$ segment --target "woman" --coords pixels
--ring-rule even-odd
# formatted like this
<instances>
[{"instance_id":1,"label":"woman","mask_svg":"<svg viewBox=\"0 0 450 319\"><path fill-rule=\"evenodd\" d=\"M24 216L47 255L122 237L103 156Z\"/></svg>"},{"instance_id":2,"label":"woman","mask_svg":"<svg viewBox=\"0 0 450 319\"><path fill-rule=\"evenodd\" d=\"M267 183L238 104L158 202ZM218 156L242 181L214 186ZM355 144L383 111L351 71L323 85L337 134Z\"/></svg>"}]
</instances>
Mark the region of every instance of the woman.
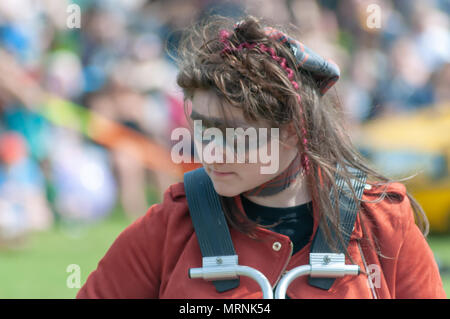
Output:
<instances>
[{"instance_id":1,"label":"woman","mask_svg":"<svg viewBox=\"0 0 450 319\"><path fill-rule=\"evenodd\" d=\"M278 128L278 135L272 136L257 135L256 147L246 147L244 162L236 161L240 153L222 162L214 153L212 160L203 159L203 166L220 197L240 265L250 266L262 272L274 288L285 272L300 265L307 264L312 240L319 226L323 228L330 246L336 248L344 235L339 227L338 206L330 199L339 191L335 176L340 173L347 182L353 177L349 171L335 168L350 166L366 173L369 178L361 200L354 195L360 209L346 251L347 263L358 264L364 272L360 275L337 278L329 289L322 289L309 285L306 277L299 278L290 285L286 295L291 298L446 298L434 257L424 237L428 227L426 216L418 204L407 192L403 184L389 180L372 169L354 148L345 132L338 106L323 95L339 78L339 70L333 62L327 61L281 31L263 25L258 19L249 16L237 24L223 17L213 16L210 20L193 28L182 41L180 47L178 84L184 91L186 104L191 120L201 121L202 128L214 127L226 132L226 128ZM188 268L201 267L202 257L190 216L183 182L169 186L162 203L152 206L147 213L121 233L78 294L78 298L260 298L262 294L258 284L246 277L241 277L239 287L218 293L212 283L199 279L188 279ZM250 161L251 155L267 146L274 152L272 141L278 137L280 142L275 171L262 171L267 163ZM201 134L195 138L197 149L212 143ZM235 140L226 138L227 147L236 150ZM332 239L330 231L338 231L338 241Z\"/></svg>"}]
</instances>

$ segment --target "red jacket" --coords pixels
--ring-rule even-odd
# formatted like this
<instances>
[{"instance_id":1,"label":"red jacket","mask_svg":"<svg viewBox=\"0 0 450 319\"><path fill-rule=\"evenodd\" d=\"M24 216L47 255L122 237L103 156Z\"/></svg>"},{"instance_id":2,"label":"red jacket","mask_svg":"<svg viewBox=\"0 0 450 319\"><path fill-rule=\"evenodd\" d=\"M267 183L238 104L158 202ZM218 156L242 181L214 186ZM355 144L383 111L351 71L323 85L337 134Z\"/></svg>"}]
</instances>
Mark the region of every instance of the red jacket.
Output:
<instances>
[{"instance_id":1,"label":"red jacket","mask_svg":"<svg viewBox=\"0 0 450 319\"><path fill-rule=\"evenodd\" d=\"M188 279L188 269L194 267L202 267L202 257L190 217L183 182L170 186L165 193L163 203L153 205L146 214L135 221L121 233L101 260L78 293L76 298L262 298L262 293L256 282L246 277L241 277L239 287L223 293L216 292L214 285L202 279ZM386 189L391 196L378 203L363 203L363 209L367 210L368 218L364 219L364 227L369 237L376 235L382 254L388 258L381 257L362 239L362 231L359 214L349 244L349 253L362 270L366 269L364 264L368 266L368 272L374 274L380 269L378 280L374 280L374 292L369 287L367 275L347 276L337 279L329 291L309 286L305 276L297 279L288 287L287 294L290 298L374 298L375 292L377 298L446 298L437 266L432 252L423 236L414 222L413 213L403 184L393 183ZM239 257L239 264L255 268L262 272L273 286L285 271L304 264L308 264L311 241L317 229L317 217L315 212L314 230L310 242L292 257L289 237L259 227L257 233L260 240L254 240L234 229L230 230L235 249ZM380 186L364 191L363 199L376 200L384 187ZM365 263L358 247L358 241L363 252ZM239 195L236 200L242 209Z\"/></svg>"}]
</instances>

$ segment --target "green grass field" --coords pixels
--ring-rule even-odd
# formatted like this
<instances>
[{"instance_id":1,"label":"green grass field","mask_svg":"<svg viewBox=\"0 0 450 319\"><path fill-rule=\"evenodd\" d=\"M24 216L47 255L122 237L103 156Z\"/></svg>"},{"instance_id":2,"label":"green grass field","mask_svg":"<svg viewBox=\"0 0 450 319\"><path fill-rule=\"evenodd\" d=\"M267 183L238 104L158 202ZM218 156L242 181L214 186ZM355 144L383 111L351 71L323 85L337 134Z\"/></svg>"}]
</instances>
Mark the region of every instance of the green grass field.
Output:
<instances>
[{"instance_id":1,"label":"green grass field","mask_svg":"<svg viewBox=\"0 0 450 319\"><path fill-rule=\"evenodd\" d=\"M130 222L122 218L111 218L104 222L84 229L75 229L68 231L60 227L50 231L38 233L29 238L26 246L16 251L0 251L0 298L74 298L78 289L74 288L68 288L66 282L70 273L66 272L67 267L72 264L80 265L82 285L91 271L95 269L99 260L105 253L117 236Z\"/></svg>"},{"instance_id":2,"label":"green grass field","mask_svg":"<svg viewBox=\"0 0 450 319\"><path fill-rule=\"evenodd\" d=\"M74 298L78 289L74 288L68 288L66 282L70 273L66 272L67 266L71 264L79 264L81 271L81 284L84 283L89 273L96 268L97 263L107 250L117 236L130 222L117 214L106 221L83 230L64 231L61 227L47 232L38 233L29 239L26 246L19 250L13 251L0 251L0 298ZM450 236L429 237L429 243L435 254L445 265L450 265ZM450 271L448 270L442 275L447 295L450 296Z\"/></svg>"}]
</instances>

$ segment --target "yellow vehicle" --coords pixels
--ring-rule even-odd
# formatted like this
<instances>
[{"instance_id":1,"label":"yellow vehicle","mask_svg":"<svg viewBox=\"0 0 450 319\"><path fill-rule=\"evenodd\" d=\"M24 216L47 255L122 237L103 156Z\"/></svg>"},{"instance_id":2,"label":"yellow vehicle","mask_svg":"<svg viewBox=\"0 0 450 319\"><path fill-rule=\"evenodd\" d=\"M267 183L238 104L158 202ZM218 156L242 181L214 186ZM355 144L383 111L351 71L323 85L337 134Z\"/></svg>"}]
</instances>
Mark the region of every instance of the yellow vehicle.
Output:
<instances>
[{"instance_id":1,"label":"yellow vehicle","mask_svg":"<svg viewBox=\"0 0 450 319\"><path fill-rule=\"evenodd\" d=\"M360 148L361 152L379 169L386 175L392 178L402 178L417 174L413 179L403 182L422 206L430 222L430 230L437 233L450 232L450 226L450 103L437 105L412 113L384 116L363 125L359 134L356 138L356 143Z\"/></svg>"}]
</instances>

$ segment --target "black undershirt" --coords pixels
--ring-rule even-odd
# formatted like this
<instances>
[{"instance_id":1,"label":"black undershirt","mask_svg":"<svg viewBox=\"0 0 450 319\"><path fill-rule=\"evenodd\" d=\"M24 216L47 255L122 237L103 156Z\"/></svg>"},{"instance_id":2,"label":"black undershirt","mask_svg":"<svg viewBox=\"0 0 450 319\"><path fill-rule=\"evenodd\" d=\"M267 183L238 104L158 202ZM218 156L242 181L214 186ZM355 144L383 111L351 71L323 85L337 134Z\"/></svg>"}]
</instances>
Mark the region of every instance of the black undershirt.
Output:
<instances>
[{"instance_id":1,"label":"black undershirt","mask_svg":"<svg viewBox=\"0 0 450 319\"><path fill-rule=\"evenodd\" d=\"M288 236L293 244L293 254L294 254L303 248L308 242L312 234L313 228L313 220L312 201L298 206L290 207L278 208L263 206L255 203L242 196L241 196L243 206L247 216L252 220L257 222L261 225L268 226L280 222L276 225L268 229L287 236Z\"/></svg>"}]
</instances>

